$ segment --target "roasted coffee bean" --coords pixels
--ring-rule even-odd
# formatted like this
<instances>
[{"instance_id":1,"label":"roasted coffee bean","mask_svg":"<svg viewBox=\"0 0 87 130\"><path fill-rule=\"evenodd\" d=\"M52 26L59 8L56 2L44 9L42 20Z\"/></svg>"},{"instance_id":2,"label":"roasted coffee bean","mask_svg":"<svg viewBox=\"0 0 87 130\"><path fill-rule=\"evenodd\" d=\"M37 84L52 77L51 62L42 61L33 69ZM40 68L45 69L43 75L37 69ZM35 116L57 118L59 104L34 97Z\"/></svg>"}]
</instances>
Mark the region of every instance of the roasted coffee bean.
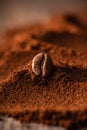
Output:
<instances>
[{"instance_id":1,"label":"roasted coffee bean","mask_svg":"<svg viewBox=\"0 0 87 130\"><path fill-rule=\"evenodd\" d=\"M42 53L44 52L38 54L33 58L32 63L32 69L35 74L36 75L44 77L49 75L51 71L53 64L51 57L46 53Z\"/></svg>"}]
</instances>

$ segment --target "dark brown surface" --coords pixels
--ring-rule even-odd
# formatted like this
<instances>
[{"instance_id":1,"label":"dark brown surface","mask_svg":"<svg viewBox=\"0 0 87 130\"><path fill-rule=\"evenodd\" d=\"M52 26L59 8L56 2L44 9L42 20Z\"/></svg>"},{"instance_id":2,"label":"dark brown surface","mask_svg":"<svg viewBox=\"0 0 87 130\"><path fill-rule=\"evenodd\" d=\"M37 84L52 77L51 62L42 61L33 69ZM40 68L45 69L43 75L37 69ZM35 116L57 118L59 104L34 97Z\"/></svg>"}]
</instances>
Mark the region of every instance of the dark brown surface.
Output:
<instances>
[{"instance_id":1,"label":"dark brown surface","mask_svg":"<svg viewBox=\"0 0 87 130\"><path fill-rule=\"evenodd\" d=\"M87 56L86 52L87 48L87 29L86 22L76 16L71 17L70 15L66 15L62 16L56 16L41 25L35 25L30 27L26 27L19 29L15 29L7 31L3 36L5 43L1 45L0 50L0 115L11 116L22 121L27 122L38 122L45 123L51 125L59 125L63 126L67 128L79 128L82 126L87 126ZM50 75L46 78L41 78L34 75L31 68L31 63L34 56L40 52L47 52L51 57L53 61L54 65L53 69Z\"/></svg>"}]
</instances>

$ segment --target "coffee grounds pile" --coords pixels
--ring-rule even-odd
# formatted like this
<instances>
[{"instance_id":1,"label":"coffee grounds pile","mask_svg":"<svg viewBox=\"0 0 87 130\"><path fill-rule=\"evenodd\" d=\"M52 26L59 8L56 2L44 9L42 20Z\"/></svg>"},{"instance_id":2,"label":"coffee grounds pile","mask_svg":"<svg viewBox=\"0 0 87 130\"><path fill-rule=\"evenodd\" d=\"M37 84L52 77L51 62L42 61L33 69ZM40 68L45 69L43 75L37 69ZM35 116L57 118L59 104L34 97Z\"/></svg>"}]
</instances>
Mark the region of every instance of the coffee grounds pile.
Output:
<instances>
[{"instance_id":1,"label":"coffee grounds pile","mask_svg":"<svg viewBox=\"0 0 87 130\"><path fill-rule=\"evenodd\" d=\"M21 121L22 122L33 122L42 123L50 125L59 125L64 127L68 129L77 129L83 126L87 126L87 53L86 55L87 47L87 22L86 24L87 19L83 18L83 20L81 16L67 14L67 15L58 16L58 15L53 16L51 19L41 24L36 24L20 28L10 29L5 32L2 36L4 43L0 45L0 116L9 116ZM32 72L32 60L36 54L41 52L45 52L50 55L53 61L54 66L49 76L44 78L36 75Z\"/></svg>"}]
</instances>

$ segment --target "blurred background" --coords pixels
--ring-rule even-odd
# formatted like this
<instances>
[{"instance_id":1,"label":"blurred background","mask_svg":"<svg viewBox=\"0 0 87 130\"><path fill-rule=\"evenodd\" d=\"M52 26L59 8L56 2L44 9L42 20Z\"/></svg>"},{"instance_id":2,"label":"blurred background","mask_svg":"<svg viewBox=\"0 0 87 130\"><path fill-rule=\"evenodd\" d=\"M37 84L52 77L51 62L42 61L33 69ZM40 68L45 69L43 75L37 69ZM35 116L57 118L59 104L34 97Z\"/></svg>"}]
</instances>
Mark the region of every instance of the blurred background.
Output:
<instances>
[{"instance_id":1,"label":"blurred background","mask_svg":"<svg viewBox=\"0 0 87 130\"><path fill-rule=\"evenodd\" d=\"M85 11L87 7L87 1L85 0L0 0L0 31L2 31L4 29L8 28L9 26L14 27L12 26L22 25L26 24L30 22L42 21L47 18L52 14L56 12L57 13L74 12L76 12Z\"/></svg>"}]
</instances>

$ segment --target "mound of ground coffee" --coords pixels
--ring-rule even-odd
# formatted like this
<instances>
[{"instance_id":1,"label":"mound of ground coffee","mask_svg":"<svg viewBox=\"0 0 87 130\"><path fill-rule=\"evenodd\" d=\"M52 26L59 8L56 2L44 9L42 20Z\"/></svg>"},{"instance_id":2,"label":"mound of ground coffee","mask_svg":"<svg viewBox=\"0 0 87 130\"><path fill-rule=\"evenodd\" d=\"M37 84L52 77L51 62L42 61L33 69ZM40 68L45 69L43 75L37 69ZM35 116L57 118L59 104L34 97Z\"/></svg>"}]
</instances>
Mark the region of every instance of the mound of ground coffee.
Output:
<instances>
[{"instance_id":1,"label":"mound of ground coffee","mask_svg":"<svg viewBox=\"0 0 87 130\"><path fill-rule=\"evenodd\" d=\"M82 21L80 17L72 15L57 16L57 15L48 21L42 24L34 25L27 27L13 29L6 31L3 35L4 44L0 44L0 116L10 116L15 118L23 122L33 122L44 123L50 125L59 125L69 129L73 129L77 128L77 129L83 126L87 126L87 56L86 52L87 48L87 25L84 19ZM35 55L42 52L45 52L51 56L54 65L51 72L48 77L43 77L37 76L33 73L32 68L32 61Z\"/></svg>"}]
</instances>

